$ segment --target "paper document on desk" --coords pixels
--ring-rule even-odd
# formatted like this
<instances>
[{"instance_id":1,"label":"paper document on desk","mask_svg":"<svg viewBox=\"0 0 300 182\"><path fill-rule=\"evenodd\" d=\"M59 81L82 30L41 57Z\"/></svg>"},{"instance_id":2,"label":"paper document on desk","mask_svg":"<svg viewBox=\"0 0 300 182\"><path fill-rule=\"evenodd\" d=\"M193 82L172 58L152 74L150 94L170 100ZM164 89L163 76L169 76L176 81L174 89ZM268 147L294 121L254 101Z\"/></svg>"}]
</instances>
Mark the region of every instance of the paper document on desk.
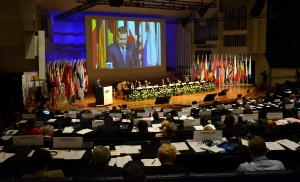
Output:
<instances>
[{"instance_id":1,"label":"paper document on desk","mask_svg":"<svg viewBox=\"0 0 300 182\"><path fill-rule=\"evenodd\" d=\"M83 129L79 131L76 133L81 134L85 134L94 130L89 129Z\"/></svg>"},{"instance_id":2,"label":"paper document on desk","mask_svg":"<svg viewBox=\"0 0 300 182\"><path fill-rule=\"evenodd\" d=\"M249 141L244 139L241 139L241 142L243 146L248 146Z\"/></svg>"},{"instance_id":3,"label":"paper document on desk","mask_svg":"<svg viewBox=\"0 0 300 182\"><path fill-rule=\"evenodd\" d=\"M57 120L55 119L50 119L46 122L55 122Z\"/></svg>"},{"instance_id":4,"label":"paper document on desk","mask_svg":"<svg viewBox=\"0 0 300 182\"><path fill-rule=\"evenodd\" d=\"M191 148L194 148L192 149L196 152L204 152L207 151L200 148L200 147L202 144L202 142L198 142L188 141L188 145L189 144Z\"/></svg>"},{"instance_id":5,"label":"paper document on desk","mask_svg":"<svg viewBox=\"0 0 300 182\"><path fill-rule=\"evenodd\" d=\"M116 158L111 158L108 164L110 166L114 166L116 163Z\"/></svg>"},{"instance_id":6,"label":"paper document on desk","mask_svg":"<svg viewBox=\"0 0 300 182\"><path fill-rule=\"evenodd\" d=\"M8 140L13 136L11 135L5 135L0 138L3 140Z\"/></svg>"},{"instance_id":7,"label":"paper document on desk","mask_svg":"<svg viewBox=\"0 0 300 182\"><path fill-rule=\"evenodd\" d=\"M292 150L297 150L297 149L300 145L294 142L287 139L285 139L276 141L278 143Z\"/></svg>"},{"instance_id":8,"label":"paper document on desk","mask_svg":"<svg viewBox=\"0 0 300 182\"><path fill-rule=\"evenodd\" d=\"M72 160L81 159L84 154L86 151L84 150L72 150L69 152L64 152L63 157L65 160Z\"/></svg>"},{"instance_id":9,"label":"paper document on desk","mask_svg":"<svg viewBox=\"0 0 300 182\"><path fill-rule=\"evenodd\" d=\"M158 158L154 158L156 159L141 159L141 162L145 163L144 164L144 166L161 166L161 164Z\"/></svg>"},{"instance_id":10,"label":"paper document on desk","mask_svg":"<svg viewBox=\"0 0 300 182\"><path fill-rule=\"evenodd\" d=\"M285 150L283 147L276 142L266 142L266 147L270 150Z\"/></svg>"},{"instance_id":11,"label":"paper document on desk","mask_svg":"<svg viewBox=\"0 0 300 182\"><path fill-rule=\"evenodd\" d=\"M202 131L204 127L201 125L199 126L194 126L195 130L200 131L198 130Z\"/></svg>"},{"instance_id":12,"label":"paper document on desk","mask_svg":"<svg viewBox=\"0 0 300 182\"><path fill-rule=\"evenodd\" d=\"M72 133L74 129L73 127L65 127L62 133Z\"/></svg>"},{"instance_id":13,"label":"paper document on desk","mask_svg":"<svg viewBox=\"0 0 300 182\"><path fill-rule=\"evenodd\" d=\"M117 157L116 162L116 166L118 167L122 167L127 163L130 161L132 161L132 160L131 156L127 155L128 156L121 157Z\"/></svg>"},{"instance_id":14,"label":"paper document on desk","mask_svg":"<svg viewBox=\"0 0 300 182\"><path fill-rule=\"evenodd\" d=\"M52 155L52 158L55 159L62 159L65 152L70 152L67 150L49 150L50 153L57 153L54 155Z\"/></svg>"},{"instance_id":15,"label":"paper document on desk","mask_svg":"<svg viewBox=\"0 0 300 182\"><path fill-rule=\"evenodd\" d=\"M1 152L0 155L0 163L4 162L6 160L11 157L15 155L14 153L9 153Z\"/></svg>"},{"instance_id":16,"label":"paper document on desk","mask_svg":"<svg viewBox=\"0 0 300 182\"><path fill-rule=\"evenodd\" d=\"M141 150L141 145L121 145L119 146L115 146L116 150L119 151L121 152L119 153L133 154L137 154L141 153L139 151L140 148Z\"/></svg>"},{"instance_id":17,"label":"paper document on desk","mask_svg":"<svg viewBox=\"0 0 300 182\"><path fill-rule=\"evenodd\" d=\"M80 119L72 119L72 123L76 123L80 122Z\"/></svg>"},{"instance_id":18,"label":"paper document on desk","mask_svg":"<svg viewBox=\"0 0 300 182\"><path fill-rule=\"evenodd\" d=\"M161 126L161 124L152 124L152 127L155 128L160 128Z\"/></svg>"},{"instance_id":19,"label":"paper document on desk","mask_svg":"<svg viewBox=\"0 0 300 182\"><path fill-rule=\"evenodd\" d=\"M179 142L175 143L170 143L173 145L174 145L177 151L184 150L189 150L188 146L184 143L186 142Z\"/></svg>"},{"instance_id":20,"label":"paper document on desk","mask_svg":"<svg viewBox=\"0 0 300 182\"><path fill-rule=\"evenodd\" d=\"M12 135L16 134L19 130L6 130L8 131L4 134L6 135L7 134L11 134Z\"/></svg>"},{"instance_id":21,"label":"paper document on desk","mask_svg":"<svg viewBox=\"0 0 300 182\"><path fill-rule=\"evenodd\" d=\"M217 147L215 144L214 146L210 147L210 151L211 151L215 153L221 152L225 152L225 149Z\"/></svg>"},{"instance_id":22,"label":"paper document on desk","mask_svg":"<svg viewBox=\"0 0 300 182\"><path fill-rule=\"evenodd\" d=\"M149 127L148 128L148 132L160 132L160 129L159 128Z\"/></svg>"}]
</instances>

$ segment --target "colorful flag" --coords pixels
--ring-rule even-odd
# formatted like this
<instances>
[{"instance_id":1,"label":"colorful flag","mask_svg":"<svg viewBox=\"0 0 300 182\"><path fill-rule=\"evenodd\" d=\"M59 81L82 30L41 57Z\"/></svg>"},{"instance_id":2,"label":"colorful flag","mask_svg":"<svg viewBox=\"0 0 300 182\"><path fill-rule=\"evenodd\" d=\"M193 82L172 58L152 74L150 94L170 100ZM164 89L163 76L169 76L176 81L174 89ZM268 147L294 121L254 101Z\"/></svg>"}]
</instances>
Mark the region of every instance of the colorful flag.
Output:
<instances>
[{"instance_id":1,"label":"colorful flag","mask_svg":"<svg viewBox=\"0 0 300 182\"><path fill-rule=\"evenodd\" d=\"M249 64L249 68L248 75L249 81L251 78L251 55L250 53Z\"/></svg>"}]
</instances>

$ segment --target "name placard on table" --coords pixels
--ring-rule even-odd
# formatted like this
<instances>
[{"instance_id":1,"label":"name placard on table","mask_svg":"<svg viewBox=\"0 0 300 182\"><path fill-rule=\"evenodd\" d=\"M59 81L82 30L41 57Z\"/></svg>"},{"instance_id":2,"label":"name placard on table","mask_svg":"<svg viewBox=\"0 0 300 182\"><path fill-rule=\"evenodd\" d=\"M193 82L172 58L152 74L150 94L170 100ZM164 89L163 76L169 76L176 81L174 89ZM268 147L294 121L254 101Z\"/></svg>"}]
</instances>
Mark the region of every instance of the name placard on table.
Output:
<instances>
[{"instance_id":1,"label":"name placard on table","mask_svg":"<svg viewBox=\"0 0 300 182\"><path fill-rule=\"evenodd\" d=\"M251 120L258 120L258 114L245 114L242 116L242 120L244 121L253 119Z\"/></svg>"},{"instance_id":2,"label":"name placard on table","mask_svg":"<svg viewBox=\"0 0 300 182\"><path fill-rule=\"evenodd\" d=\"M35 114L22 114L22 119L29 119L33 118L34 119L35 118Z\"/></svg>"},{"instance_id":3,"label":"name placard on table","mask_svg":"<svg viewBox=\"0 0 300 182\"><path fill-rule=\"evenodd\" d=\"M69 117L73 119L77 118L76 117L76 113L64 113L64 118Z\"/></svg>"},{"instance_id":4,"label":"name placard on table","mask_svg":"<svg viewBox=\"0 0 300 182\"><path fill-rule=\"evenodd\" d=\"M211 110L202 110L204 111L199 111L199 115L202 116L210 116L211 114Z\"/></svg>"},{"instance_id":5,"label":"name placard on table","mask_svg":"<svg viewBox=\"0 0 300 182\"><path fill-rule=\"evenodd\" d=\"M277 112L275 113L267 113L266 115L266 119L283 119L283 113L281 112Z\"/></svg>"},{"instance_id":6,"label":"name placard on table","mask_svg":"<svg viewBox=\"0 0 300 182\"><path fill-rule=\"evenodd\" d=\"M197 126L201 125L200 118L196 119L187 119L183 121L183 125L184 127L191 126Z\"/></svg>"},{"instance_id":7,"label":"name placard on table","mask_svg":"<svg viewBox=\"0 0 300 182\"><path fill-rule=\"evenodd\" d=\"M103 125L104 125L104 120L93 120L92 123L92 127L97 127Z\"/></svg>"},{"instance_id":8,"label":"name placard on table","mask_svg":"<svg viewBox=\"0 0 300 182\"><path fill-rule=\"evenodd\" d=\"M222 130L216 130L212 131L194 131L193 139L194 141L198 141L203 140L201 141L212 140L217 139L221 140L222 138Z\"/></svg>"},{"instance_id":9,"label":"name placard on table","mask_svg":"<svg viewBox=\"0 0 300 182\"><path fill-rule=\"evenodd\" d=\"M13 144L16 145L44 145L44 140L43 135L21 135L19 136L13 136Z\"/></svg>"},{"instance_id":10,"label":"name placard on table","mask_svg":"<svg viewBox=\"0 0 300 182\"><path fill-rule=\"evenodd\" d=\"M83 140L83 138L81 137L53 137L53 148L82 148Z\"/></svg>"},{"instance_id":11,"label":"name placard on table","mask_svg":"<svg viewBox=\"0 0 300 182\"><path fill-rule=\"evenodd\" d=\"M231 113L234 114L243 114L243 109L232 109Z\"/></svg>"},{"instance_id":12,"label":"name placard on table","mask_svg":"<svg viewBox=\"0 0 300 182\"><path fill-rule=\"evenodd\" d=\"M85 118L90 119L95 118L95 114L91 113L85 113L81 115L83 117L81 118Z\"/></svg>"}]
</instances>

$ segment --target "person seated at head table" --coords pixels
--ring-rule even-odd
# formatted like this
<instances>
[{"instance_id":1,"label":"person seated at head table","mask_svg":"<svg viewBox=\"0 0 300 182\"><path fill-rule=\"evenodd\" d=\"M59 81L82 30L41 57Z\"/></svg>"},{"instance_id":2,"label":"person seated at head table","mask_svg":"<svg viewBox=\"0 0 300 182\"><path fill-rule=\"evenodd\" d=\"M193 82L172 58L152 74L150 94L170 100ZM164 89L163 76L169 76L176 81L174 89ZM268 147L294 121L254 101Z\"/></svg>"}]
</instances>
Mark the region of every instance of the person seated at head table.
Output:
<instances>
[{"instance_id":1,"label":"person seated at head table","mask_svg":"<svg viewBox=\"0 0 300 182\"><path fill-rule=\"evenodd\" d=\"M35 149L35 151L32 155L31 160L31 164L33 165L34 169L34 173L32 174L25 174L21 177L24 178L63 178L65 177L62 171L63 170L53 170L47 171L48 164L49 164L52 157L49 151L48 151L44 149Z\"/></svg>"},{"instance_id":2,"label":"person seated at head table","mask_svg":"<svg viewBox=\"0 0 300 182\"><path fill-rule=\"evenodd\" d=\"M80 171L79 170L78 176L85 177L91 177L110 176L121 176L122 174L122 169L115 166L110 166L108 165L110 160L111 160L111 153L109 148L100 145L94 148L92 154L93 158L93 162L92 166L89 167Z\"/></svg>"},{"instance_id":3,"label":"person seated at head table","mask_svg":"<svg viewBox=\"0 0 300 182\"><path fill-rule=\"evenodd\" d=\"M138 86L138 80L135 80L134 83L134 87L137 88Z\"/></svg>"},{"instance_id":4,"label":"person seated at head table","mask_svg":"<svg viewBox=\"0 0 300 182\"><path fill-rule=\"evenodd\" d=\"M183 81L181 82L184 83L189 83L189 81L188 77L185 77Z\"/></svg>"},{"instance_id":5,"label":"person seated at head table","mask_svg":"<svg viewBox=\"0 0 300 182\"><path fill-rule=\"evenodd\" d=\"M153 119L151 122L153 124L157 124L161 123L164 119L163 118L159 118L159 116L158 112L154 111L152 115Z\"/></svg>"},{"instance_id":6,"label":"person seated at head table","mask_svg":"<svg viewBox=\"0 0 300 182\"><path fill-rule=\"evenodd\" d=\"M166 82L165 80L166 85L168 85L172 83L169 79L169 77L166 77Z\"/></svg>"},{"instance_id":7,"label":"person seated at head table","mask_svg":"<svg viewBox=\"0 0 300 182\"><path fill-rule=\"evenodd\" d=\"M135 89L134 83L132 81L130 84L130 88L131 90Z\"/></svg>"},{"instance_id":8,"label":"person seated at head table","mask_svg":"<svg viewBox=\"0 0 300 182\"><path fill-rule=\"evenodd\" d=\"M35 127L35 120L31 118L32 119L28 119L26 122L26 127L22 129L22 134L25 135L42 135L43 131L44 130Z\"/></svg>"},{"instance_id":9,"label":"person seated at head table","mask_svg":"<svg viewBox=\"0 0 300 182\"><path fill-rule=\"evenodd\" d=\"M142 86L141 81L138 81L137 87L142 87L143 85Z\"/></svg>"},{"instance_id":10,"label":"person seated at head table","mask_svg":"<svg viewBox=\"0 0 300 182\"><path fill-rule=\"evenodd\" d=\"M161 86L166 85L166 81L165 83L164 79L161 79L161 83L160 81L159 86Z\"/></svg>"},{"instance_id":11,"label":"person seated at head table","mask_svg":"<svg viewBox=\"0 0 300 182\"><path fill-rule=\"evenodd\" d=\"M175 146L171 144L162 144L158 150L158 158L161 164L161 166L153 167L146 167L147 173L148 174L160 174L158 175L167 174L184 173L186 172L184 168L180 166L173 165L174 162L176 158L176 154L177 152Z\"/></svg>"},{"instance_id":12,"label":"person seated at head table","mask_svg":"<svg viewBox=\"0 0 300 182\"><path fill-rule=\"evenodd\" d=\"M237 171L241 172L248 171L259 171L278 170L285 170L285 168L281 161L267 159L266 155L268 152L265 141L259 136L254 136L249 140L248 144L249 152L252 160L253 161L249 163L247 162L240 164L237 170Z\"/></svg>"},{"instance_id":13,"label":"person seated at head table","mask_svg":"<svg viewBox=\"0 0 300 182\"><path fill-rule=\"evenodd\" d=\"M149 78L146 78L145 81L147 81L148 85L151 86L151 81L150 83Z\"/></svg>"},{"instance_id":14,"label":"person seated at head table","mask_svg":"<svg viewBox=\"0 0 300 182\"><path fill-rule=\"evenodd\" d=\"M147 87L151 86L146 79L144 82L144 85L142 86Z\"/></svg>"},{"instance_id":15,"label":"person seated at head table","mask_svg":"<svg viewBox=\"0 0 300 182\"><path fill-rule=\"evenodd\" d=\"M239 129L237 125L234 126L235 120L235 118L230 114L229 114L225 116L224 123L225 126L222 128L223 132L223 136L226 137L230 138L235 136L239 133Z\"/></svg>"},{"instance_id":16,"label":"person seated at head table","mask_svg":"<svg viewBox=\"0 0 300 182\"><path fill-rule=\"evenodd\" d=\"M117 138L120 133L120 127L115 125L114 124L113 118L110 116L106 116L104 119L104 125L98 126L98 128L97 133L98 131L98 136L101 138Z\"/></svg>"},{"instance_id":17,"label":"person seated at head table","mask_svg":"<svg viewBox=\"0 0 300 182\"><path fill-rule=\"evenodd\" d=\"M140 161L130 161L124 165L122 173L123 178L123 182L145 182L147 181L146 176L146 170L144 164Z\"/></svg>"}]
</instances>

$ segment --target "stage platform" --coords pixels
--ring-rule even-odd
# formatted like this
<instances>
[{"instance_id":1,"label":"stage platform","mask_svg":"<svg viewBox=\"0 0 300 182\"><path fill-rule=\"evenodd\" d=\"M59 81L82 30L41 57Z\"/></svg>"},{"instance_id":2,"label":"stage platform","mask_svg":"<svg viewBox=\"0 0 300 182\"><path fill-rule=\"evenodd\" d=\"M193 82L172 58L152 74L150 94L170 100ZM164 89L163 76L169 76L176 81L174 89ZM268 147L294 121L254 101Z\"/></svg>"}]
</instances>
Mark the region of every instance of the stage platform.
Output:
<instances>
[{"instance_id":1,"label":"stage platform","mask_svg":"<svg viewBox=\"0 0 300 182\"><path fill-rule=\"evenodd\" d=\"M258 92L258 88L251 84L240 84L238 85L230 85L216 86L216 90L214 91L199 93L186 95L176 96L172 96L170 100L169 104L155 104L155 99L149 99L147 100L130 102L122 99L114 98L112 105L106 106L110 108L113 106L119 106L126 104L130 108L139 108L155 106L165 108L180 107L191 106L193 101L197 101L200 106L210 105L213 104L213 101L209 101L203 102L203 100L207 94L211 94L218 93L225 89L229 89L226 95L220 96L217 95L214 100L219 102L217 103L227 103L232 102L239 99L245 98L249 99L251 98L255 98L266 95L264 94L266 93ZM85 109L89 109L95 107L96 107L94 94L86 94L84 100L77 103L76 107ZM241 97L237 96L241 93ZM98 109L103 108L101 107L97 107Z\"/></svg>"}]
</instances>

